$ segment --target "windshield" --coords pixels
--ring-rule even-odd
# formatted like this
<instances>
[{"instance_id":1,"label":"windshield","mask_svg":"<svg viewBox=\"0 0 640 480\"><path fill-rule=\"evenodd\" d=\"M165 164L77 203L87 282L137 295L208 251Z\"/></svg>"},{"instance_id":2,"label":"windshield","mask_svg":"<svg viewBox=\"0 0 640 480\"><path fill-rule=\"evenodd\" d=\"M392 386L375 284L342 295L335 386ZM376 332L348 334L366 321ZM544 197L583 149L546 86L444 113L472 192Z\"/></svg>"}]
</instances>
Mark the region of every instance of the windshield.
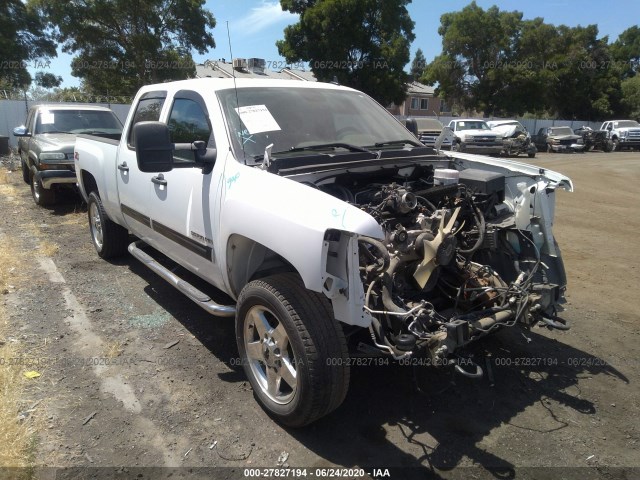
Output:
<instances>
[{"instance_id":1,"label":"windshield","mask_svg":"<svg viewBox=\"0 0 640 480\"><path fill-rule=\"evenodd\" d=\"M416 119L417 126L419 131L428 130L434 130L441 131L443 127L442 123L437 120L433 119Z\"/></svg>"},{"instance_id":2,"label":"windshield","mask_svg":"<svg viewBox=\"0 0 640 480\"><path fill-rule=\"evenodd\" d=\"M402 148L402 140L415 143L416 139L390 114L382 107L362 92L327 89L292 87L239 88L237 93L232 89L218 91L217 95L228 120L233 147L240 158L243 151L246 159L261 159L268 144L273 144L272 154L285 154L293 149L302 149L319 145L341 144L356 147L373 147L378 143L399 141L390 148ZM317 149L290 152L299 155L313 155L318 153ZM340 149L341 153L350 151L339 146L326 146L328 150Z\"/></svg>"},{"instance_id":3,"label":"windshield","mask_svg":"<svg viewBox=\"0 0 640 480\"><path fill-rule=\"evenodd\" d=\"M35 128L35 134L52 133L71 133L75 134L86 133L100 133L117 134L122 132L122 126L118 118L111 111L89 110L43 110L39 113Z\"/></svg>"},{"instance_id":4,"label":"windshield","mask_svg":"<svg viewBox=\"0 0 640 480\"><path fill-rule=\"evenodd\" d=\"M468 130L490 130L489 126L483 121L458 121L456 131Z\"/></svg>"},{"instance_id":5,"label":"windshield","mask_svg":"<svg viewBox=\"0 0 640 480\"><path fill-rule=\"evenodd\" d=\"M551 130L551 134L554 135L574 135L574 133L571 129L570 127L560 127L558 128L552 128Z\"/></svg>"},{"instance_id":6,"label":"windshield","mask_svg":"<svg viewBox=\"0 0 640 480\"><path fill-rule=\"evenodd\" d=\"M618 128L627 128L640 127L640 124L636 121L630 120L627 120L623 121L615 122L615 127Z\"/></svg>"}]
</instances>

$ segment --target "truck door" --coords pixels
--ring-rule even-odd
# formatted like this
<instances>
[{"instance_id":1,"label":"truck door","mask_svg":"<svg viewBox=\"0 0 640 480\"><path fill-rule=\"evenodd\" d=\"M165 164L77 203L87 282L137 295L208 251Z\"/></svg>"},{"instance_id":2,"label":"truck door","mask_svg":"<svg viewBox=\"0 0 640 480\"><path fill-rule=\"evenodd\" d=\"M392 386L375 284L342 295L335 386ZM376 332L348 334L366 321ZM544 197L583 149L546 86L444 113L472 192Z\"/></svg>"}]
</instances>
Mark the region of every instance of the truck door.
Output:
<instances>
[{"instance_id":1,"label":"truck door","mask_svg":"<svg viewBox=\"0 0 640 480\"><path fill-rule=\"evenodd\" d=\"M154 233L154 239L159 249L175 260L215 283L216 273L213 245L215 237L212 224L215 195L218 190L212 182L212 173L203 173L202 164L196 163L194 151L178 150L174 152L174 165L171 171L156 175L152 181L149 202ZM196 92L184 90L176 93L173 98L167 116L167 122L173 143L191 143L198 140L203 141L211 148L216 148L208 111L203 98Z\"/></svg>"},{"instance_id":2,"label":"truck door","mask_svg":"<svg viewBox=\"0 0 640 480\"><path fill-rule=\"evenodd\" d=\"M130 230L144 241L149 241L152 233L148 198L150 189L152 174L142 172L138 170L133 134L133 126L140 121L158 121L167 95L165 91L148 92L141 96L137 104L132 119L123 135L126 135L126 147L122 143L118 153L117 168L117 185L122 213Z\"/></svg>"}]
</instances>

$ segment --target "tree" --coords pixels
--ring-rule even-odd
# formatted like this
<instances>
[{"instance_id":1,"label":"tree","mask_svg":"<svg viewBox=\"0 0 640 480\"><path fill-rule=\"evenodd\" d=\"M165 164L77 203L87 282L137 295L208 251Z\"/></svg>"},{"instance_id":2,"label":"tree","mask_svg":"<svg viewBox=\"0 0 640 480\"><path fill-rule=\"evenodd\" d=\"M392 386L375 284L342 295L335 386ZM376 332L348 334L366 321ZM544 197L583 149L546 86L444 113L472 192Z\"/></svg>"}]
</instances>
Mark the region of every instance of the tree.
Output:
<instances>
[{"instance_id":1,"label":"tree","mask_svg":"<svg viewBox=\"0 0 640 480\"><path fill-rule=\"evenodd\" d=\"M449 98L456 98L467 106L472 106L488 114L493 113L504 99L504 90L507 84L503 70L503 66L509 63L513 56L513 40L521 23L522 12L503 12L494 6L486 11L479 7L474 1L459 12L447 13L441 16L441 25L438 31L442 37L443 51L426 70L424 79L430 83L439 82L441 77L445 80L439 89L439 94Z\"/></svg>"},{"instance_id":2,"label":"tree","mask_svg":"<svg viewBox=\"0 0 640 480\"><path fill-rule=\"evenodd\" d=\"M627 109L630 117L637 120L640 120L640 72L633 77L623 81L621 87L623 98L622 102Z\"/></svg>"},{"instance_id":3,"label":"tree","mask_svg":"<svg viewBox=\"0 0 640 480\"><path fill-rule=\"evenodd\" d=\"M556 81L549 92L551 99L550 103L560 118L576 118L602 120L620 110L620 79L618 70L612 67L612 60L607 37L598 38L598 29L596 25L569 27L562 25L557 28L557 34L553 42L553 49L562 62L554 70Z\"/></svg>"},{"instance_id":4,"label":"tree","mask_svg":"<svg viewBox=\"0 0 640 480\"><path fill-rule=\"evenodd\" d=\"M611 52L617 66L622 70L622 74L626 78L630 78L640 72L640 28L637 26L633 26L622 32L618 38L611 46Z\"/></svg>"},{"instance_id":5,"label":"tree","mask_svg":"<svg viewBox=\"0 0 640 480\"><path fill-rule=\"evenodd\" d=\"M29 5L24 3L20 0L3 0L0 4L0 61L0 84L9 89L25 89L31 84L31 77L27 70L27 66L33 61L36 66L44 59L56 56L56 47L46 31L45 24L38 12Z\"/></svg>"},{"instance_id":6,"label":"tree","mask_svg":"<svg viewBox=\"0 0 640 480\"><path fill-rule=\"evenodd\" d=\"M621 109L620 75L613 61L607 37L598 38L598 29L595 25L572 27L545 24L543 19L523 20L521 12L504 12L494 6L485 11L473 2L461 11L443 14L439 31L442 37L443 53L427 66L421 80L430 85L438 84L437 93L470 110L480 110L486 115L522 115L526 112L570 118L599 119L609 116Z\"/></svg>"},{"instance_id":7,"label":"tree","mask_svg":"<svg viewBox=\"0 0 640 480\"><path fill-rule=\"evenodd\" d=\"M193 48L201 54L216 45L210 31L215 25L215 17L203 7L205 0L98 0L94 1L74 0L30 0L43 11L56 30L56 37L62 44L64 52L77 52L72 64L72 75L81 78L85 87L90 93L131 95L144 84L187 78L195 74L195 66L190 53Z\"/></svg>"},{"instance_id":8,"label":"tree","mask_svg":"<svg viewBox=\"0 0 640 480\"><path fill-rule=\"evenodd\" d=\"M55 74L41 72L37 72L35 77L35 81L36 85L45 89L49 89L59 87L63 81L62 77L54 75Z\"/></svg>"},{"instance_id":9,"label":"tree","mask_svg":"<svg viewBox=\"0 0 640 480\"><path fill-rule=\"evenodd\" d=\"M415 56L411 64L410 74L414 80L418 80L422 75L424 71L427 64L422 50L419 47L416 52Z\"/></svg>"},{"instance_id":10,"label":"tree","mask_svg":"<svg viewBox=\"0 0 640 480\"><path fill-rule=\"evenodd\" d=\"M403 67L410 61L409 45L414 39L413 29L414 25L406 8L411 0L281 0L282 9L301 15L299 22L285 28L284 39L276 43L279 52L289 62L309 62L313 72L319 81L332 81L336 78L339 83L364 91L383 104L400 103L405 100L405 84L407 77Z\"/></svg>"}]
</instances>

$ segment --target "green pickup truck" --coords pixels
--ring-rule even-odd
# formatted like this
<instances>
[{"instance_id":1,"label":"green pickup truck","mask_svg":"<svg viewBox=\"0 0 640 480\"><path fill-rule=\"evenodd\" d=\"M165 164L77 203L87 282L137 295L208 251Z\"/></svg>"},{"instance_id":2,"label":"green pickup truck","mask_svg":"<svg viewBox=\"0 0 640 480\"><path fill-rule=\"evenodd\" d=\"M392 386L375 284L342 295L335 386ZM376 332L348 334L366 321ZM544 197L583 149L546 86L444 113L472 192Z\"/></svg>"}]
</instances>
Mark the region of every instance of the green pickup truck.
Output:
<instances>
[{"instance_id":1,"label":"green pickup truck","mask_svg":"<svg viewBox=\"0 0 640 480\"><path fill-rule=\"evenodd\" d=\"M109 108L90 105L37 105L30 108L27 117L26 124L15 128L12 133L19 138L18 150L21 160L23 178L26 183L31 185L32 196L36 204L42 206L54 204L56 199L56 190L69 184L76 185L73 153L77 134L90 134L110 138L119 138L122 130L122 123Z\"/></svg>"}]
</instances>

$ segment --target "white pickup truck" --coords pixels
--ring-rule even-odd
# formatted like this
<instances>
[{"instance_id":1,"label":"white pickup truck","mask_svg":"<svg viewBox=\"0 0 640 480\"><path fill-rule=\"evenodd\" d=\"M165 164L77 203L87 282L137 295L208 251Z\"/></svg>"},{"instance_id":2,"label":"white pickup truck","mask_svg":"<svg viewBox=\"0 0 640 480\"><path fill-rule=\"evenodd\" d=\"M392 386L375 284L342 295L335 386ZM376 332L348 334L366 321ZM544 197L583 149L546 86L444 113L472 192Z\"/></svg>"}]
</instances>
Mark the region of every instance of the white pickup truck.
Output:
<instances>
[{"instance_id":1,"label":"white pickup truck","mask_svg":"<svg viewBox=\"0 0 640 480\"><path fill-rule=\"evenodd\" d=\"M348 391L350 359L360 355L381 362L421 359L424 364L447 366L466 376L481 377L482 369L464 356L466 344L509 326L569 328L558 315L567 283L562 259L552 231L556 190L573 188L570 180L558 173L524 164L457 152L442 153L417 142L415 137L379 104L361 92L331 84L292 81L206 78L143 87L135 98L120 142L81 134L74 149L78 184L88 203L91 239L103 259L128 252L213 315L234 317L240 359L260 404L273 418L289 426L303 426L338 408ZM233 299L223 306L164 266L157 250ZM129 244L129 232L139 239Z\"/></svg>"},{"instance_id":2,"label":"white pickup truck","mask_svg":"<svg viewBox=\"0 0 640 480\"><path fill-rule=\"evenodd\" d=\"M484 120L478 119L452 119L448 125L455 137L452 141L451 146L452 151L487 154L499 156L503 149L503 142L502 135L492 129Z\"/></svg>"},{"instance_id":3,"label":"white pickup truck","mask_svg":"<svg viewBox=\"0 0 640 480\"><path fill-rule=\"evenodd\" d=\"M613 152L627 148L632 149L640 149L640 124L634 120L613 120L604 122L600 128L601 131L607 131L607 137L611 142Z\"/></svg>"}]
</instances>

